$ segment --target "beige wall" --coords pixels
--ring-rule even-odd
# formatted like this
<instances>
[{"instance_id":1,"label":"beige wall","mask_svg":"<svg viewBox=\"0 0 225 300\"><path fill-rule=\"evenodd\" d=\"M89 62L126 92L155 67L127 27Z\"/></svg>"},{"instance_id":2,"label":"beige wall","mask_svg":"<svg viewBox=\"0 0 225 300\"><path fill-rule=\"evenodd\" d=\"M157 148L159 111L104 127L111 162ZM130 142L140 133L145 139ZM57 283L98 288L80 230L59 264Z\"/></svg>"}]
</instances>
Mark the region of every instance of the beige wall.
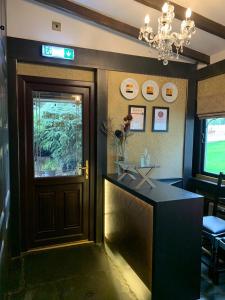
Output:
<instances>
[{"instance_id":1,"label":"beige wall","mask_svg":"<svg viewBox=\"0 0 225 300\"><path fill-rule=\"evenodd\" d=\"M147 110L146 123L146 130L142 133L135 133L128 138L127 148L128 160L130 161L139 162L141 153L147 148L150 154L152 163L161 165L159 169L155 169L152 173L152 177L159 178L163 178L182 177L183 167L183 155L184 135L185 117L187 93L187 80L155 76L109 71L108 74L108 117L111 118L114 129L117 129L122 123L123 118L128 112L128 105L145 105ZM167 103L162 100L161 93L157 99L151 102L145 100L141 93L141 87L144 82L150 79L156 81L161 89L163 83L172 82L176 84L178 89L178 99L173 103ZM169 131L164 133L156 133L151 131L152 113L152 106L169 107ZM140 90L138 96L133 100L127 100L120 94L120 85L123 79L129 78L133 78L138 82ZM112 139L108 137L108 172L111 173L115 172L114 159L115 161L115 150L112 144Z\"/></svg>"},{"instance_id":2,"label":"beige wall","mask_svg":"<svg viewBox=\"0 0 225 300\"><path fill-rule=\"evenodd\" d=\"M17 66L17 74L20 75L36 76L40 77L44 77L62 79L74 80L83 81L89 81L93 82L94 80L94 72L79 69L62 67L57 67L45 65L32 64L26 63L18 63Z\"/></svg>"}]
</instances>

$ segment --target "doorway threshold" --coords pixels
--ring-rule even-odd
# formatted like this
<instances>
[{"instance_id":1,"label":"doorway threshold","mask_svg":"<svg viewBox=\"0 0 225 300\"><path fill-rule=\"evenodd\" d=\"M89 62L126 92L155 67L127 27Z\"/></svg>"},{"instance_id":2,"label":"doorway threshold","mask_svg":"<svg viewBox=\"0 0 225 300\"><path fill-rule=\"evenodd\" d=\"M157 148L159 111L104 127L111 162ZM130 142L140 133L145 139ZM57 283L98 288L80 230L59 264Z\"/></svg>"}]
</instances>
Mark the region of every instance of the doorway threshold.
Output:
<instances>
[{"instance_id":1,"label":"doorway threshold","mask_svg":"<svg viewBox=\"0 0 225 300\"><path fill-rule=\"evenodd\" d=\"M94 241L82 240L81 241L71 242L58 244L50 245L51 246L38 247L33 249L27 250L29 251L23 252L22 251L21 256L25 256L30 254L34 254L44 252L51 250L62 248L71 248L77 246L83 245L86 244L91 245L89 244L94 244Z\"/></svg>"}]
</instances>

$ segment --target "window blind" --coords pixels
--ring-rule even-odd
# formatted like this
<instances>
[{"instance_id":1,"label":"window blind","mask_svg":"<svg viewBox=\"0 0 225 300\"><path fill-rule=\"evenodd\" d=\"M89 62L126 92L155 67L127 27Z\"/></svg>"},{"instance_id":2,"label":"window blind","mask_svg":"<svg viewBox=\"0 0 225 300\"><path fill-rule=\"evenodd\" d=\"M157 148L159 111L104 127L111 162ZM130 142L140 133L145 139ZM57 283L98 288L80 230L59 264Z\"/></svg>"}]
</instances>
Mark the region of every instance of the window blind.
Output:
<instances>
[{"instance_id":1,"label":"window blind","mask_svg":"<svg viewBox=\"0 0 225 300\"><path fill-rule=\"evenodd\" d=\"M225 74L209 78L205 80L199 81L198 86L197 109L197 114L199 118L216 117L225 117Z\"/></svg>"}]
</instances>

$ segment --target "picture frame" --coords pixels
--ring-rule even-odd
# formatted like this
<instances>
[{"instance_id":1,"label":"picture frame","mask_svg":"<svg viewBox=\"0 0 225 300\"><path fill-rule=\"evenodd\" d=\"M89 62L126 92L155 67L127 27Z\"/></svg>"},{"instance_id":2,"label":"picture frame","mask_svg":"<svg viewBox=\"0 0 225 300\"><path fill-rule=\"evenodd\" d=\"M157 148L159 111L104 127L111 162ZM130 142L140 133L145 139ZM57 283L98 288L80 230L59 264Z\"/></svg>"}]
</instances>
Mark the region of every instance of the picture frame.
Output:
<instances>
[{"instance_id":1,"label":"picture frame","mask_svg":"<svg viewBox=\"0 0 225 300\"><path fill-rule=\"evenodd\" d=\"M152 132L168 132L169 122L169 108L167 107L159 107L153 106L152 113Z\"/></svg>"},{"instance_id":2,"label":"picture frame","mask_svg":"<svg viewBox=\"0 0 225 300\"><path fill-rule=\"evenodd\" d=\"M146 106L133 105L129 105L128 108L128 114L132 115L132 120L130 126L130 131L137 132L143 132L145 131L146 117Z\"/></svg>"}]
</instances>

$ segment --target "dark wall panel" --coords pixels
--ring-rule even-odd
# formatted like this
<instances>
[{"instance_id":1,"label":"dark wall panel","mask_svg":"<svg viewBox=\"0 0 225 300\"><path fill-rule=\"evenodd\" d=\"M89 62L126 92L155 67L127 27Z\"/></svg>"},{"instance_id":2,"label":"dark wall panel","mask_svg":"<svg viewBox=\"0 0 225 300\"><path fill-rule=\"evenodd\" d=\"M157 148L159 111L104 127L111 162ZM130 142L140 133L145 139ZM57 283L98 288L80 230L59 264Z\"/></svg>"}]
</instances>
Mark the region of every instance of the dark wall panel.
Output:
<instances>
[{"instance_id":1,"label":"dark wall panel","mask_svg":"<svg viewBox=\"0 0 225 300\"><path fill-rule=\"evenodd\" d=\"M17 109L18 111L17 102L17 93L16 62L15 58L12 60L8 59L8 95L8 104L10 108L8 117L9 119L9 145L14 145L9 147L10 163L10 193L11 197L10 208L10 244L11 256L15 257L19 256L21 247L20 245L21 241L20 238L21 234L20 217L18 213L20 211L19 192L19 175L18 142L18 138L19 132L13 129L18 128Z\"/></svg>"},{"instance_id":2,"label":"dark wall panel","mask_svg":"<svg viewBox=\"0 0 225 300\"><path fill-rule=\"evenodd\" d=\"M8 118L7 83L7 76L6 53L6 0L0 0L0 23L1 27L0 32L0 299L3 299L3 294L7 287L8 261L9 261L8 244L8 233L9 211L10 198L9 175L9 157L8 152L9 148L8 139Z\"/></svg>"},{"instance_id":3,"label":"dark wall panel","mask_svg":"<svg viewBox=\"0 0 225 300\"><path fill-rule=\"evenodd\" d=\"M96 170L96 212L96 242L101 242L103 238L103 192L104 194L103 187L103 175L105 175L107 171L107 139L106 135L102 133L100 129L103 122L107 121L107 113L108 109L107 105L108 101L107 102L108 92L108 84L107 71L103 70L98 70L96 75L97 87L97 117L98 115L97 122L97 147L96 151L97 155L96 159L97 163Z\"/></svg>"},{"instance_id":4,"label":"dark wall panel","mask_svg":"<svg viewBox=\"0 0 225 300\"><path fill-rule=\"evenodd\" d=\"M193 152L194 130L194 124L195 126L194 118L196 110L197 104L196 99L197 101L197 87L196 80L193 78L188 81L188 99L186 109L186 119L185 128L184 145L184 149L183 170L183 187L186 188L188 187L188 181L191 176L192 178L192 170Z\"/></svg>"},{"instance_id":5,"label":"dark wall panel","mask_svg":"<svg viewBox=\"0 0 225 300\"><path fill-rule=\"evenodd\" d=\"M42 44L54 45L51 43L47 43L36 41L16 38L8 37L8 49L9 57L18 59L18 61L23 61L35 63L53 64L57 65L83 67L93 69L99 69L121 71L131 72L143 74L148 74L180 78L193 78L193 73L196 69L196 65L180 62L172 61L166 66L156 59L143 57L96 50L70 46L75 50L76 56L74 61L68 61L60 59L54 59L41 56L41 48ZM56 46L62 46L61 44Z\"/></svg>"}]
</instances>

